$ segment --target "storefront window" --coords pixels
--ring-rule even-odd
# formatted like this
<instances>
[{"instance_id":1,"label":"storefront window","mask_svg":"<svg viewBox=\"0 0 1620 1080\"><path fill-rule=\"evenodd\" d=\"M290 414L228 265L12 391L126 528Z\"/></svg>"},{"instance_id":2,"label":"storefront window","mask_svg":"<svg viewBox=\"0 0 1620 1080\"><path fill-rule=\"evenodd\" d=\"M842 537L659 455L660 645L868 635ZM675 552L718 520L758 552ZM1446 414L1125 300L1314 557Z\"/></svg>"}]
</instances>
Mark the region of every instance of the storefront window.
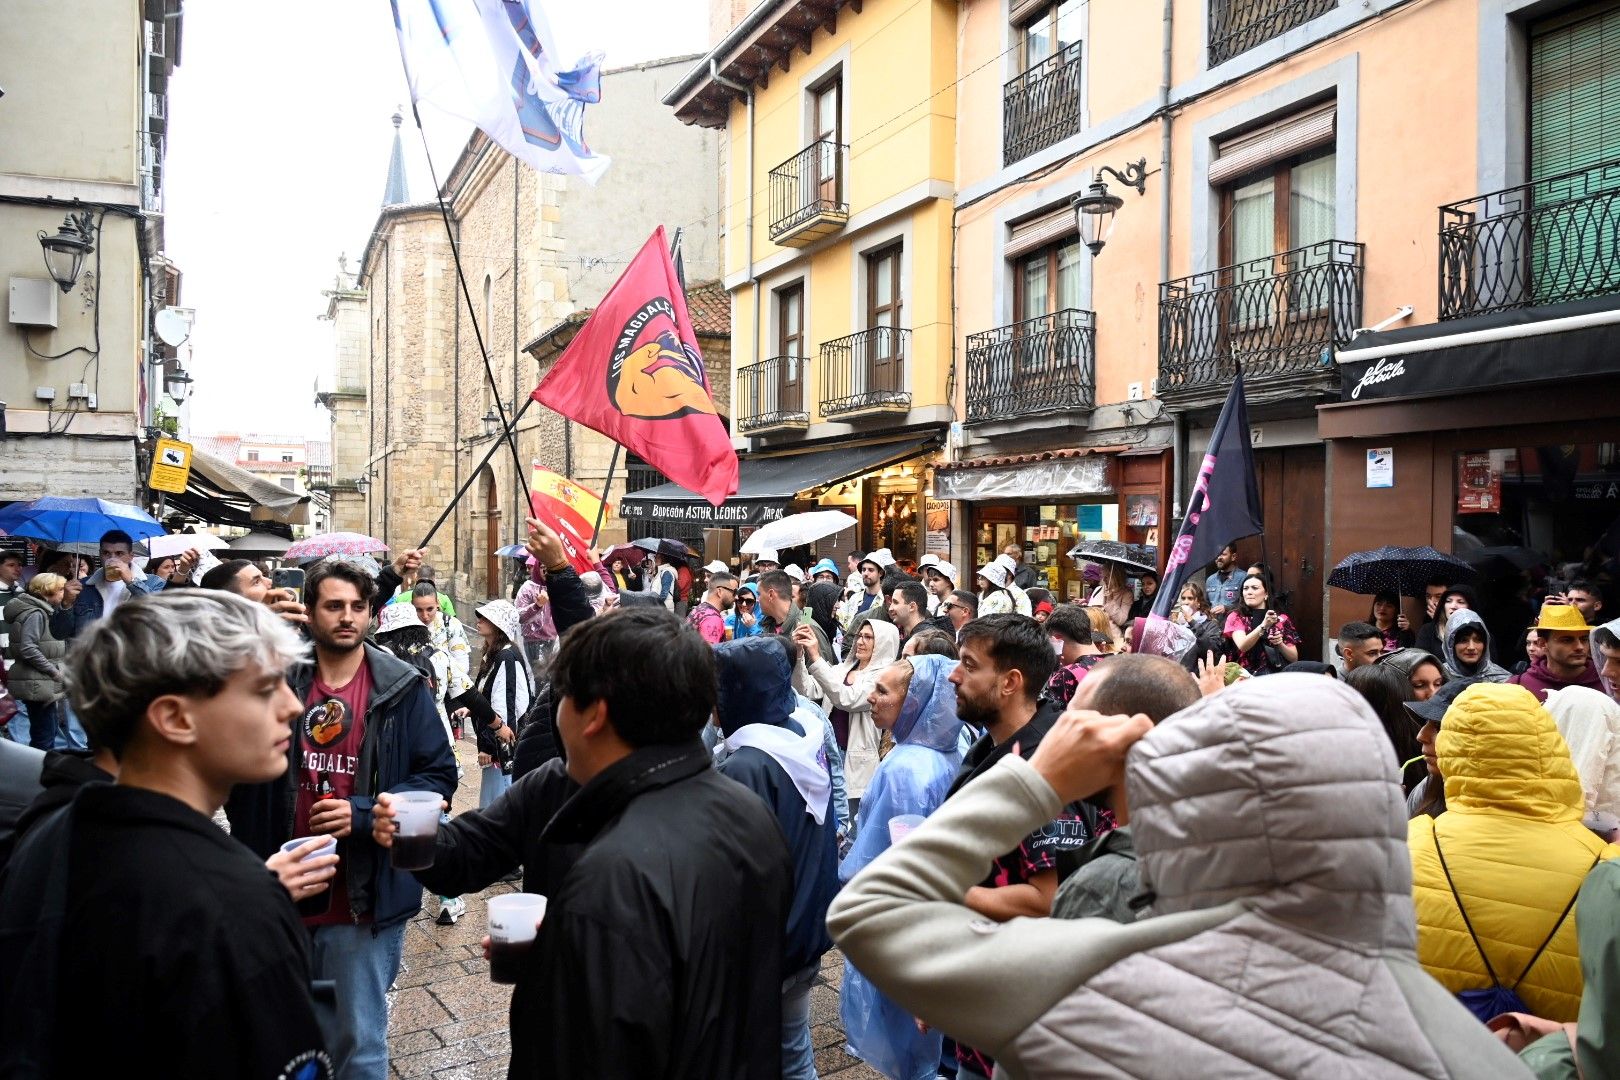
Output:
<instances>
[{"instance_id":1,"label":"storefront window","mask_svg":"<svg viewBox=\"0 0 1620 1080\"><path fill-rule=\"evenodd\" d=\"M1050 590L1057 601L1082 601L1086 591L1074 560L1067 553L1084 539L1121 539L1118 500L1105 502L979 508L975 514L973 572L991 561L1012 542L1023 546L1026 561L1043 580L1037 584Z\"/></svg>"}]
</instances>

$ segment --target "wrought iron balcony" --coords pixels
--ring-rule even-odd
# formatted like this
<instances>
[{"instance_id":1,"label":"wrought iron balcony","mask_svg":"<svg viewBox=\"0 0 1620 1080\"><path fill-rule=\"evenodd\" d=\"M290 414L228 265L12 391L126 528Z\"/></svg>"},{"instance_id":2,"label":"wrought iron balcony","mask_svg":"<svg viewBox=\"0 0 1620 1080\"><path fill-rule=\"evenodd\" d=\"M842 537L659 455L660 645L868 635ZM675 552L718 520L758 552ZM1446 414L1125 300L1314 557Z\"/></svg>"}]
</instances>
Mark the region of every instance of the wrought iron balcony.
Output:
<instances>
[{"instance_id":1,"label":"wrought iron balcony","mask_svg":"<svg viewBox=\"0 0 1620 1080\"><path fill-rule=\"evenodd\" d=\"M905 363L911 330L902 328L876 327L823 343L820 350L821 413L826 418L845 417L874 412L903 412L909 410L912 396L906 385Z\"/></svg>"},{"instance_id":2,"label":"wrought iron balcony","mask_svg":"<svg viewBox=\"0 0 1620 1080\"><path fill-rule=\"evenodd\" d=\"M1348 341L1361 322L1364 272L1364 244L1332 240L1160 284L1158 394L1168 400L1195 396L1213 387L1221 394L1239 362L1248 379L1278 381L1318 375L1328 384L1335 375L1331 350Z\"/></svg>"},{"instance_id":3,"label":"wrought iron balcony","mask_svg":"<svg viewBox=\"0 0 1620 1080\"><path fill-rule=\"evenodd\" d=\"M1442 320L1544 304L1550 304L1620 293L1620 159L1539 180L1439 207L1439 316Z\"/></svg>"},{"instance_id":4,"label":"wrought iron balcony","mask_svg":"<svg viewBox=\"0 0 1620 1080\"><path fill-rule=\"evenodd\" d=\"M739 432L759 432L772 429L804 428L808 426L809 417L805 407L804 383L808 376L809 360L795 356L776 356L738 369L737 400L735 412Z\"/></svg>"},{"instance_id":5,"label":"wrought iron balcony","mask_svg":"<svg viewBox=\"0 0 1620 1080\"><path fill-rule=\"evenodd\" d=\"M794 156L771 170L769 174L770 232L773 241L784 246L801 247L842 229L849 216L844 164L848 147L822 139L811 144Z\"/></svg>"},{"instance_id":6,"label":"wrought iron balcony","mask_svg":"<svg viewBox=\"0 0 1620 1080\"><path fill-rule=\"evenodd\" d=\"M1331 12L1339 6L1339 0L1211 0L1209 8L1208 43L1208 65L1213 67L1311 20Z\"/></svg>"},{"instance_id":7,"label":"wrought iron balcony","mask_svg":"<svg viewBox=\"0 0 1620 1080\"><path fill-rule=\"evenodd\" d=\"M1079 132L1081 128L1081 45L1077 42L1054 54L1005 84L1003 95L1003 163L1010 165Z\"/></svg>"},{"instance_id":8,"label":"wrought iron balcony","mask_svg":"<svg viewBox=\"0 0 1620 1080\"><path fill-rule=\"evenodd\" d=\"M1094 404L1094 368L1095 318L1092 312L1079 309L1066 309L967 337L967 367L966 402L968 424L1046 413L1091 408Z\"/></svg>"}]
</instances>

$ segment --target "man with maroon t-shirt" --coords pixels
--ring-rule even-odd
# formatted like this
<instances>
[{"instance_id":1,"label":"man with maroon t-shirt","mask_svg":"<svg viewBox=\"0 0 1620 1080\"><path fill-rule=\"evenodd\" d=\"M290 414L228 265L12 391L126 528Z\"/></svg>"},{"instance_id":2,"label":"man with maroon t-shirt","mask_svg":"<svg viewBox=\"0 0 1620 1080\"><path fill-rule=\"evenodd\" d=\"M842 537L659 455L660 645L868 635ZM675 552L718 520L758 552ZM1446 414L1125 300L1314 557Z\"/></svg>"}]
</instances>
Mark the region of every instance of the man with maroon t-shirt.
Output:
<instances>
[{"instance_id":1,"label":"man with maroon t-shirt","mask_svg":"<svg viewBox=\"0 0 1620 1080\"><path fill-rule=\"evenodd\" d=\"M336 983L337 1009L325 1032L338 1080L385 1080L388 1073L386 991L398 973L406 921L421 909L421 888L408 873L394 870L371 838L371 809L379 792L429 789L448 799L456 785L455 762L427 684L417 669L366 643L376 584L362 569L343 561L319 563L306 577L304 597L316 661L293 668L288 680L304 706L293 731L288 778L235 790L226 808L235 835L264 858L290 838L313 835L336 835L342 860L324 911L304 914L311 937L313 978Z\"/></svg>"}]
</instances>

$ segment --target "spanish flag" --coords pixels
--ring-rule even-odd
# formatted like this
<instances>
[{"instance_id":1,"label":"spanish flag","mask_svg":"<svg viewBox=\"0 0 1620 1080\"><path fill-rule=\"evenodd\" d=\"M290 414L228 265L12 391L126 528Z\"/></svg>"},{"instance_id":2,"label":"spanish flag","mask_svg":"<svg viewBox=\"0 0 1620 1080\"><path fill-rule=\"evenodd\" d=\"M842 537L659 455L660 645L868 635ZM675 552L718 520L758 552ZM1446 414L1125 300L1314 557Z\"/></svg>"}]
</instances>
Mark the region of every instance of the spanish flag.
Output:
<instances>
[{"instance_id":1,"label":"spanish flag","mask_svg":"<svg viewBox=\"0 0 1620 1080\"><path fill-rule=\"evenodd\" d=\"M531 486L531 513L560 536L571 566L580 574L595 568L588 553L593 539L595 524L603 503L601 496L569 479L535 464Z\"/></svg>"},{"instance_id":2,"label":"spanish flag","mask_svg":"<svg viewBox=\"0 0 1620 1080\"><path fill-rule=\"evenodd\" d=\"M675 482L717 506L738 489L738 460L713 399L679 281L660 225L587 320L531 396L558 413L604 435L641 457Z\"/></svg>"}]
</instances>

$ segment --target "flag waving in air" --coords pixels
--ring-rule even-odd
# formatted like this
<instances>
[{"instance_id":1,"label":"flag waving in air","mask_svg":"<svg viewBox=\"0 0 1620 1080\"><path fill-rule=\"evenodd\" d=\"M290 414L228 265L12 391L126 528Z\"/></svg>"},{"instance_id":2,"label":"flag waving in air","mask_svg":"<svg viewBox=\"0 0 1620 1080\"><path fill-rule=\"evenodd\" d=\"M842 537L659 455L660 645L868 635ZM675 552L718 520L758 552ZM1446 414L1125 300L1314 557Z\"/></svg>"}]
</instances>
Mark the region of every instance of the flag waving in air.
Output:
<instances>
[{"instance_id":1,"label":"flag waving in air","mask_svg":"<svg viewBox=\"0 0 1620 1080\"><path fill-rule=\"evenodd\" d=\"M1226 544L1263 531L1263 518L1250 439L1243 376L1238 373L1219 416L1189 500L1186 516L1170 553L1152 614L1161 618L1168 615L1190 570L1211 562Z\"/></svg>"},{"instance_id":2,"label":"flag waving in air","mask_svg":"<svg viewBox=\"0 0 1620 1080\"><path fill-rule=\"evenodd\" d=\"M580 574L595 568L588 551L594 541L595 525L603 501L599 494L537 464L533 468L530 499L532 515L548 526L561 540L570 565Z\"/></svg>"},{"instance_id":3,"label":"flag waving in air","mask_svg":"<svg viewBox=\"0 0 1620 1080\"><path fill-rule=\"evenodd\" d=\"M532 395L537 401L622 445L683 486L717 506L738 489L738 460L714 403L680 284L660 225L592 313Z\"/></svg>"},{"instance_id":4,"label":"flag waving in air","mask_svg":"<svg viewBox=\"0 0 1620 1080\"><path fill-rule=\"evenodd\" d=\"M510 154L540 171L575 174L594 184L608 167L609 158L591 151L582 134L585 106L600 100L600 54L589 54L567 66L561 62L538 0L392 0L394 21L413 102L427 102L449 114L470 121Z\"/></svg>"}]
</instances>

